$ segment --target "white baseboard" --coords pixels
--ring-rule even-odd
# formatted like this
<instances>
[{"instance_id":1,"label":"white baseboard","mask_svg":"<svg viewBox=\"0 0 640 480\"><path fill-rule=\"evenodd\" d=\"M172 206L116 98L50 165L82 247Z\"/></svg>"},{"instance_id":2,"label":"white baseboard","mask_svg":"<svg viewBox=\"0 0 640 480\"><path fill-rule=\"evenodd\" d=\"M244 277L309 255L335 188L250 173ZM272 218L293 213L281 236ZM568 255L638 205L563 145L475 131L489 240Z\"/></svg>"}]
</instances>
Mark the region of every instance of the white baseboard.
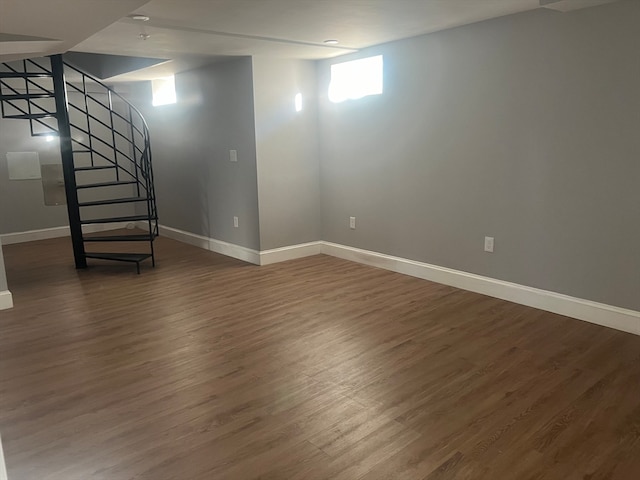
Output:
<instances>
[{"instance_id":1,"label":"white baseboard","mask_svg":"<svg viewBox=\"0 0 640 480\"><path fill-rule=\"evenodd\" d=\"M251 263L257 265L267 265L318 254L322 253L322 242L314 242L263 251L259 251L216 239L203 236L163 225L159 225L160 234L166 237L204 249Z\"/></svg>"},{"instance_id":2,"label":"white baseboard","mask_svg":"<svg viewBox=\"0 0 640 480\"><path fill-rule=\"evenodd\" d=\"M6 469L4 456L2 446L2 442L0 438L0 480L8 480L7 472Z\"/></svg>"},{"instance_id":3,"label":"white baseboard","mask_svg":"<svg viewBox=\"0 0 640 480\"><path fill-rule=\"evenodd\" d=\"M4 234L0 234L0 243L3 245L8 245L28 242L40 240L70 236L70 231L69 226L60 226L51 228L12 233ZM84 233L94 233L125 228L130 224L127 222L117 222L119 223L101 224L95 224L83 225L82 229Z\"/></svg>"},{"instance_id":4,"label":"white baseboard","mask_svg":"<svg viewBox=\"0 0 640 480\"><path fill-rule=\"evenodd\" d=\"M438 266L323 241L322 253L336 257L384 269L486 295L600 325L640 335L640 312L621 308L557 293Z\"/></svg>"},{"instance_id":5,"label":"white baseboard","mask_svg":"<svg viewBox=\"0 0 640 480\"><path fill-rule=\"evenodd\" d=\"M243 260L258 265L267 265L318 254L324 254L367 265L372 266L497 298L627 332L640 335L640 312L582 299L566 295L474 274L343 245L322 241L284 247L260 252L217 240L197 235L168 227L160 226L160 232L167 237L202 248Z\"/></svg>"},{"instance_id":6,"label":"white baseboard","mask_svg":"<svg viewBox=\"0 0 640 480\"><path fill-rule=\"evenodd\" d=\"M260 255L258 251L241 246L218 240L214 239L210 239L209 250L217 253L235 258L256 265L260 265Z\"/></svg>"},{"instance_id":7,"label":"white baseboard","mask_svg":"<svg viewBox=\"0 0 640 480\"><path fill-rule=\"evenodd\" d=\"M261 251L259 252L260 262L259 264L263 266L281 262L315 255L323 253L323 242L317 241L319 242L314 242Z\"/></svg>"},{"instance_id":8,"label":"white baseboard","mask_svg":"<svg viewBox=\"0 0 640 480\"><path fill-rule=\"evenodd\" d=\"M62 227L58 227L36 230L4 234L0 235L0 240L3 245L7 245L54 238L69 236L70 232L68 225Z\"/></svg>"},{"instance_id":9,"label":"white baseboard","mask_svg":"<svg viewBox=\"0 0 640 480\"><path fill-rule=\"evenodd\" d=\"M260 255L258 251L241 246L215 239L169 227L161 225L159 226L160 234L166 237L204 249L245 261L256 265L260 265Z\"/></svg>"},{"instance_id":10,"label":"white baseboard","mask_svg":"<svg viewBox=\"0 0 640 480\"><path fill-rule=\"evenodd\" d=\"M210 239L206 237L170 227L159 225L159 231L162 236L175 240L207 250L209 250Z\"/></svg>"},{"instance_id":11,"label":"white baseboard","mask_svg":"<svg viewBox=\"0 0 640 480\"><path fill-rule=\"evenodd\" d=\"M9 309L13 307L13 300L12 295L10 291L6 290L7 291L0 291L0 310L2 310Z\"/></svg>"}]
</instances>

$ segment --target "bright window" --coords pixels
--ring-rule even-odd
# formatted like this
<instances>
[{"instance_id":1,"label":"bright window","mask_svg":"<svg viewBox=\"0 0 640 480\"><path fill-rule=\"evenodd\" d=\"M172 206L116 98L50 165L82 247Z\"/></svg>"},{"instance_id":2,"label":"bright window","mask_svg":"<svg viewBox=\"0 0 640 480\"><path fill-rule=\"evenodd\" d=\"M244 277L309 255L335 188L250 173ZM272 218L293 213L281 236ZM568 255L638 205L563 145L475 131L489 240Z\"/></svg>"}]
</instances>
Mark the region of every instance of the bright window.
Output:
<instances>
[{"instance_id":1,"label":"bright window","mask_svg":"<svg viewBox=\"0 0 640 480\"><path fill-rule=\"evenodd\" d=\"M152 102L153 106L158 106L171 104L175 104L177 100L175 86L175 76L166 77L152 80L152 88L153 100Z\"/></svg>"},{"instance_id":2,"label":"bright window","mask_svg":"<svg viewBox=\"0 0 640 480\"><path fill-rule=\"evenodd\" d=\"M358 99L366 96L383 94L383 55L361 59L337 64L331 65L331 82L329 86L329 100L336 103L351 99Z\"/></svg>"},{"instance_id":3,"label":"bright window","mask_svg":"<svg viewBox=\"0 0 640 480\"><path fill-rule=\"evenodd\" d=\"M301 112L303 108L303 100L302 95L301 93L297 93L294 99L295 108L296 112Z\"/></svg>"}]
</instances>

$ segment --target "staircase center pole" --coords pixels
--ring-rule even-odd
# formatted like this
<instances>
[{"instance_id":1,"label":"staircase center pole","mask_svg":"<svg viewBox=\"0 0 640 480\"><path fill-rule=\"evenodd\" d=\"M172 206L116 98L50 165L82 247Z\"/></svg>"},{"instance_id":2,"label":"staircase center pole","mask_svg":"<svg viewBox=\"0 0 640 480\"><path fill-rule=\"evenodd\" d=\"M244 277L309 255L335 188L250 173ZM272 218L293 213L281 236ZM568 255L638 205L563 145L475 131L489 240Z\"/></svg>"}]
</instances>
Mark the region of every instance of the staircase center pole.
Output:
<instances>
[{"instance_id":1,"label":"staircase center pole","mask_svg":"<svg viewBox=\"0 0 640 480\"><path fill-rule=\"evenodd\" d=\"M76 269L87 268L80 217L80 213L76 183L72 144L67 92L64 74L64 63L61 55L54 55L50 57L51 61L55 98L60 148L62 162L70 230L74 254Z\"/></svg>"}]
</instances>

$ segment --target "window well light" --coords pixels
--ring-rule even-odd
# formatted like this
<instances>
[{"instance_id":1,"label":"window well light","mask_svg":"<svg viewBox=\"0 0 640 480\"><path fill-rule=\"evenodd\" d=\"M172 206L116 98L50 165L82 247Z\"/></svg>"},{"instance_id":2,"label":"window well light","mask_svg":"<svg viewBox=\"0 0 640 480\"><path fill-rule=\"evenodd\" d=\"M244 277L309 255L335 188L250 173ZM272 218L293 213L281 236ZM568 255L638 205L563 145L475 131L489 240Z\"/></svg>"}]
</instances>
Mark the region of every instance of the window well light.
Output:
<instances>
[{"instance_id":1,"label":"window well light","mask_svg":"<svg viewBox=\"0 0 640 480\"><path fill-rule=\"evenodd\" d=\"M171 104L175 104L177 101L175 86L175 76L170 76L168 77L160 78L152 80L152 94L153 98L152 102L153 106L159 106Z\"/></svg>"},{"instance_id":2,"label":"window well light","mask_svg":"<svg viewBox=\"0 0 640 480\"><path fill-rule=\"evenodd\" d=\"M55 137L55 136L52 135L49 135L45 136L45 138L46 142L50 142L54 141Z\"/></svg>"},{"instance_id":3,"label":"window well light","mask_svg":"<svg viewBox=\"0 0 640 480\"><path fill-rule=\"evenodd\" d=\"M331 80L328 93L330 101L337 103L352 99L358 99L366 96L383 94L383 56L379 55L357 60L335 64L331 66Z\"/></svg>"},{"instance_id":4,"label":"window well light","mask_svg":"<svg viewBox=\"0 0 640 480\"><path fill-rule=\"evenodd\" d=\"M297 112L301 112L303 108L303 100L302 95L301 93L297 93L295 96L295 101L294 99L296 113Z\"/></svg>"}]
</instances>

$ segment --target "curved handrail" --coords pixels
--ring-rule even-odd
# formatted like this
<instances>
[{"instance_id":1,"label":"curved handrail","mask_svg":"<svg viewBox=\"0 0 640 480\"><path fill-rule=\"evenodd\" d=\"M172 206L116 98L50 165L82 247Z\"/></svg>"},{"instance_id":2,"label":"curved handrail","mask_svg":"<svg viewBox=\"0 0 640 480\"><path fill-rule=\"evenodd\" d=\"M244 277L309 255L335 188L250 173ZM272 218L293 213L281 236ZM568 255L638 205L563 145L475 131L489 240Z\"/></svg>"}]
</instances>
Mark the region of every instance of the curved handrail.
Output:
<instances>
[{"instance_id":1,"label":"curved handrail","mask_svg":"<svg viewBox=\"0 0 640 480\"><path fill-rule=\"evenodd\" d=\"M95 77L82 71L76 67L66 62L63 62L65 66L74 71L80 74L98 84L114 94L123 101L137 113L142 121L146 131L150 130L149 129L146 120L142 114L137 107L136 107L125 98L114 90Z\"/></svg>"}]
</instances>

